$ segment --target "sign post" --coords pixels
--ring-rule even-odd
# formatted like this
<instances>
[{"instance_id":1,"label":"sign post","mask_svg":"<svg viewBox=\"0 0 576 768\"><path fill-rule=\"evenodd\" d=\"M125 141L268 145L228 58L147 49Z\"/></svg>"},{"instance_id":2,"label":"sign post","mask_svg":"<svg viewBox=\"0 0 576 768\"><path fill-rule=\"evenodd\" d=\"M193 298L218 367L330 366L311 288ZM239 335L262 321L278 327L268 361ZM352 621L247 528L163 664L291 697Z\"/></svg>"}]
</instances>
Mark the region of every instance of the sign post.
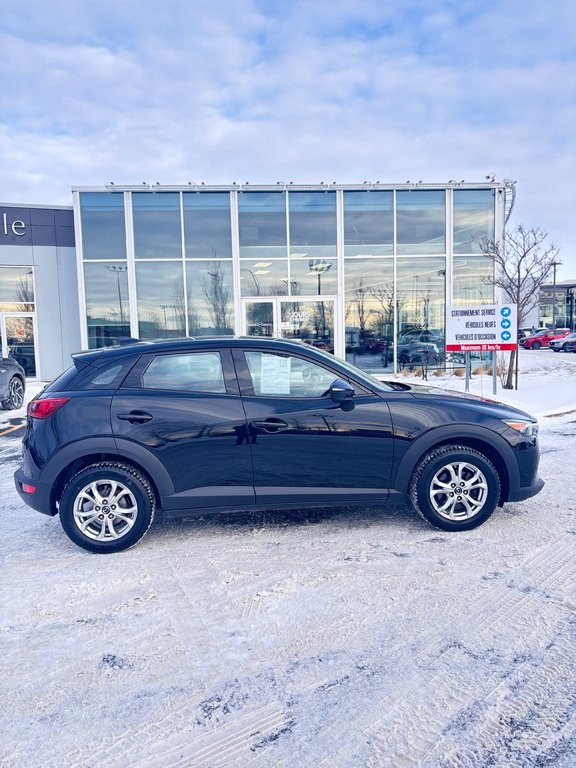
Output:
<instances>
[{"instance_id":1,"label":"sign post","mask_svg":"<svg viewBox=\"0 0 576 768\"><path fill-rule=\"evenodd\" d=\"M457 351L464 352L468 359L470 352L492 352L493 366L493 391L496 395L496 352L503 351L512 351L517 349L516 331L517 327L517 304L499 304L497 305L486 305L451 307L447 309L446 326L446 352L452 352ZM469 388L467 375L466 380L466 392Z\"/></svg>"}]
</instances>

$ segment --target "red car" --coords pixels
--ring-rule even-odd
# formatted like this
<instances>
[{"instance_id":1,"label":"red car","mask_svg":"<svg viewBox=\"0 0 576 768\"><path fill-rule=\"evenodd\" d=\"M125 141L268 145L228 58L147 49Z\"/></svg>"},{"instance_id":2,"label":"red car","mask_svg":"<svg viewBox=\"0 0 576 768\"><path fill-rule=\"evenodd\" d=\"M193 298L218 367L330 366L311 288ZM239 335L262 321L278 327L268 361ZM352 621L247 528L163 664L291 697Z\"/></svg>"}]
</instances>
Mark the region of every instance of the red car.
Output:
<instances>
[{"instance_id":1,"label":"red car","mask_svg":"<svg viewBox=\"0 0 576 768\"><path fill-rule=\"evenodd\" d=\"M546 329L539 331L535 334L521 340L521 345L527 349L538 349L549 346L550 341L564 337L570 334L570 329L564 328L555 329Z\"/></svg>"}]
</instances>

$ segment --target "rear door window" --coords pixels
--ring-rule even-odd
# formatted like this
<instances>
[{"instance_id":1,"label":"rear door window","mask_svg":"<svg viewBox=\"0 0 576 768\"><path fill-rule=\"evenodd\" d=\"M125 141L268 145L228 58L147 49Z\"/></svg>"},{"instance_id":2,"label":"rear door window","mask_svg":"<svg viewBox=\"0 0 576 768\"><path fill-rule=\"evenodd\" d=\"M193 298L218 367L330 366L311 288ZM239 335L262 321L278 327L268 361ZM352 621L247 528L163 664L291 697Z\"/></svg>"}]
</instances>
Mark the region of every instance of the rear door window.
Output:
<instances>
[{"instance_id":1,"label":"rear door window","mask_svg":"<svg viewBox=\"0 0 576 768\"><path fill-rule=\"evenodd\" d=\"M212 352L196 352L155 356L142 375L141 381L143 389L158 390L168 390L190 392L205 392L219 394L226 394L226 386L220 353Z\"/></svg>"}]
</instances>

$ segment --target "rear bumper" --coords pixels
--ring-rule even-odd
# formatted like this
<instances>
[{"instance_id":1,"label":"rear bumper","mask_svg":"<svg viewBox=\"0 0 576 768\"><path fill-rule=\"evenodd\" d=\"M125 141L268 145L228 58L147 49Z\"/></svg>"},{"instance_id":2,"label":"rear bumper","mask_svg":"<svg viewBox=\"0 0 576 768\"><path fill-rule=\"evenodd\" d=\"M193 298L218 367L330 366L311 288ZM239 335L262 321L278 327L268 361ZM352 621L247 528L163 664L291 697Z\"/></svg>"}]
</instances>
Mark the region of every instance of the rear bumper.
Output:
<instances>
[{"instance_id":1,"label":"rear bumper","mask_svg":"<svg viewBox=\"0 0 576 768\"><path fill-rule=\"evenodd\" d=\"M53 516L57 514L57 509L51 507L50 500L50 495L51 487L40 483L36 480L26 477L20 467L14 474L14 479L16 490L23 501L31 508L43 514ZM32 493L24 491L23 485L33 486L36 490Z\"/></svg>"}]
</instances>

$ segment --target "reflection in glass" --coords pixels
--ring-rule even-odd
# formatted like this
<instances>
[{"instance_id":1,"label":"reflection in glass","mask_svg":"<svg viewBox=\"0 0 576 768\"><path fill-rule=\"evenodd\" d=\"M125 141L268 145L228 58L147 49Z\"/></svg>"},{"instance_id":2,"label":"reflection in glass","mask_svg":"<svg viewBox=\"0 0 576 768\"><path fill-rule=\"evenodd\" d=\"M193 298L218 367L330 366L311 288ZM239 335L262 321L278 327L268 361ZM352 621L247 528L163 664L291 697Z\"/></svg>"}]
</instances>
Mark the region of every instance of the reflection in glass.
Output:
<instances>
[{"instance_id":1,"label":"reflection in glass","mask_svg":"<svg viewBox=\"0 0 576 768\"><path fill-rule=\"evenodd\" d=\"M161 264L153 262L142 262L136 265L136 280L138 300L138 311L139 337L143 339L148 338L160 338L185 336L186 326L183 273L182 264L166 262Z\"/></svg>"},{"instance_id":2,"label":"reflection in glass","mask_svg":"<svg viewBox=\"0 0 576 768\"><path fill-rule=\"evenodd\" d=\"M240 274L241 296L255 296L287 295L289 291L288 264L287 259L275 260L263 258L257 261L246 259L240 260ZM297 290L297 286L292 286L292 294Z\"/></svg>"},{"instance_id":3,"label":"reflection in glass","mask_svg":"<svg viewBox=\"0 0 576 768\"><path fill-rule=\"evenodd\" d=\"M322 259L336 256L336 198L334 192L290 192L289 197L290 235L290 256L294 258Z\"/></svg>"},{"instance_id":4,"label":"reflection in glass","mask_svg":"<svg viewBox=\"0 0 576 768\"><path fill-rule=\"evenodd\" d=\"M495 270L491 259L485 256L469 256L467 257L454 257L453 264L453 306L475 305L494 302L494 287L489 283Z\"/></svg>"},{"instance_id":5,"label":"reflection in glass","mask_svg":"<svg viewBox=\"0 0 576 768\"><path fill-rule=\"evenodd\" d=\"M344 248L345 256L377 255L393 254L393 240L394 232L393 191L344 191Z\"/></svg>"},{"instance_id":6,"label":"reflection in glass","mask_svg":"<svg viewBox=\"0 0 576 768\"><path fill-rule=\"evenodd\" d=\"M337 295L337 261L333 259L298 259L292 258L290 264L292 288L291 295Z\"/></svg>"},{"instance_id":7,"label":"reflection in glass","mask_svg":"<svg viewBox=\"0 0 576 768\"><path fill-rule=\"evenodd\" d=\"M445 209L445 191L411 190L401 190L396 192L397 220L397 254L428 254L445 253L446 248L445 241L446 216Z\"/></svg>"},{"instance_id":8,"label":"reflection in glass","mask_svg":"<svg viewBox=\"0 0 576 768\"><path fill-rule=\"evenodd\" d=\"M189 330L189 335L193 336L204 335L234 335L233 287L232 263L228 261L194 261L186 263L186 276Z\"/></svg>"},{"instance_id":9,"label":"reflection in glass","mask_svg":"<svg viewBox=\"0 0 576 768\"><path fill-rule=\"evenodd\" d=\"M15 359L23 368L27 377L36 377L34 333L34 322L32 317L14 317L6 316L5 321L6 339L9 351L9 355Z\"/></svg>"},{"instance_id":10,"label":"reflection in glass","mask_svg":"<svg viewBox=\"0 0 576 768\"><path fill-rule=\"evenodd\" d=\"M288 339L297 339L315 347L334 353L334 301L305 302L299 301L294 302L282 301L281 306L281 337Z\"/></svg>"},{"instance_id":11,"label":"reflection in glass","mask_svg":"<svg viewBox=\"0 0 576 768\"><path fill-rule=\"evenodd\" d=\"M180 193L162 193L134 192L132 198L135 258L182 258L181 224L180 215Z\"/></svg>"},{"instance_id":12,"label":"reflection in glass","mask_svg":"<svg viewBox=\"0 0 576 768\"><path fill-rule=\"evenodd\" d=\"M444 258L426 258L422 259L397 259L397 285L398 343L421 342L436 345L440 354L444 353L445 315L445 292L446 264Z\"/></svg>"},{"instance_id":13,"label":"reflection in glass","mask_svg":"<svg viewBox=\"0 0 576 768\"><path fill-rule=\"evenodd\" d=\"M183 208L185 239L185 252L187 258L232 258L230 206L230 193L196 192L198 193L183 193Z\"/></svg>"},{"instance_id":14,"label":"reflection in glass","mask_svg":"<svg viewBox=\"0 0 576 768\"><path fill-rule=\"evenodd\" d=\"M481 253L481 242L494 240L494 217L495 191L490 189L484 190L454 190L453 197L453 232L454 243L453 248L455 253Z\"/></svg>"},{"instance_id":15,"label":"reflection in glass","mask_svg":"<svg viewBox=\"0 0 576 768\"><path fill-rule=\"evenodd\" d=\"M274 335L273 302L248 302L245 304L246 320L246 331L248 336L258 336L271 337Z\"/></svg>"},{"instance_id":16,"label":"reflection in glass","mask_svg":"<svg viewBox=\"0 0 576 768\"><path fill-rule=\"evenodd\" d=\"M394 306L393 265L392 259L355 259L345 259L345 310L346 352L352 354L365 354L371 356L384 356L384 368L392 359L390 351L392 346ZM370 359L355 360L360 367L369 368ZM355 358L349 358L353 363Z\"/></svg>"},{"instance_id":17,"label":"reflection in glass","mask_svg":"<svg viewBox=\"0 0 576 768\"><path fill-rule=\"evenodd\" d=\"M102 193L80 193L80 208L81 218L83 259L126 259L125 221L124 210L124 195L120 192L106 192Z\"/></svg>"},{"instance_id":18,"label":"reflection in glass","mask_svg":"<svg viewBox=\"0 0 576 768\"><path fill-rule=\"evenodd\" d=\"M241 257L252 258L286 258L287 229L286 220L286 194L282 192L241 192L238 197L239 234L240 252Z\"/></svg>"},{"instance_id":19,"label":"reflection in glass","mask_svg":"<svg viewBox=\"0 0 576 768\"><path fill-rule=\"evenodd\" d=\"M0 311L10 312L11 311L32 312L35 308L34 288L33 279L33 270L29 267L2 267L0 270Z\"/></svg>"},{"instance_id":20,"label":"reflection in glass","mask_svg":"<svg viewBox=\"0 0 576 768\"><path fill-rule=\"evenodd\" d=\"M128 294L127 266L125 262L117 262L109 264L101 262L86 262L84 266L84 276L89 348L96 348L110 344L113 339L125 336L130 336L130 318Z\"/></svg>"}]
</instances>

